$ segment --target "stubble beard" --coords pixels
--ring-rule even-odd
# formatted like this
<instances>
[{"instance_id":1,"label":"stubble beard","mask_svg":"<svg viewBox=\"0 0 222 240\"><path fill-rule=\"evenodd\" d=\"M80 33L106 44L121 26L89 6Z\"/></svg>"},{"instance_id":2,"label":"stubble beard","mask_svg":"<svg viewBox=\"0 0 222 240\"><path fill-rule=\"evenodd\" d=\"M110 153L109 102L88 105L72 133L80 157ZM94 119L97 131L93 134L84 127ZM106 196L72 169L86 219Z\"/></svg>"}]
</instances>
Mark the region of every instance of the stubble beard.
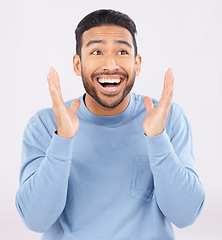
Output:
<instances>
[{"instance_id":1,"label":"stubble beard","mask_svg":"<svg viewBox=\"0 0 222 240\"><path fill-rule=\"evenodd\" d=\"M130 92L133 87L135 81L136 73L137 72L135 72L130 80L126 79L123 81L128 81L128 82L123 92L119 98L117 100L113 101L112 98L113 98L119 94L120 93L112 94L107 94L103 93L104 97L104 98L98 96L95 87L90 84L90 81L93 81L92 78L89 80L87 80L85 76L83 70L81 74L82 75L82 79L83 85L85 89L86 93L87 93L98 103L102 106L106 108L114 108L118 106L125 98Z\"/></svg>"}]
</instances>

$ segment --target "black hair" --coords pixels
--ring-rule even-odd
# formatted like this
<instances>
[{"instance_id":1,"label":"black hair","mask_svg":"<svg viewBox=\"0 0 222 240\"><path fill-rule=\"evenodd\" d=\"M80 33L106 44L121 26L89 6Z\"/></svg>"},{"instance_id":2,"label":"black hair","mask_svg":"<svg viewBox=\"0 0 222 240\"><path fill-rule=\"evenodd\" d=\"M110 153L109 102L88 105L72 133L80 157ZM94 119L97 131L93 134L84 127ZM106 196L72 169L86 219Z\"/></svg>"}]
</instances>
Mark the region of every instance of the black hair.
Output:
<instances>
[{"instance_id":1,"label":"black hair","mask_svg":"<svg viewBox=\"0 0 222 240\"><path fill-rule=\"evenodd\" d=\"M81 59L82 38L83 33L88 30L94 27L96 27L104 25L115 25L123 27L127 29L131 34L133 39L133 43L135 52L135 57L137 54L137 47L136 38L135 36L137 32L135 23L134 22L129 16L123 13L114 10L108 9L100 9L102 10L97 10L89 14L82 19L77 26L77 27L75 31L76 43L76 54L80 56Z\"/></svg>"}]
</instances>

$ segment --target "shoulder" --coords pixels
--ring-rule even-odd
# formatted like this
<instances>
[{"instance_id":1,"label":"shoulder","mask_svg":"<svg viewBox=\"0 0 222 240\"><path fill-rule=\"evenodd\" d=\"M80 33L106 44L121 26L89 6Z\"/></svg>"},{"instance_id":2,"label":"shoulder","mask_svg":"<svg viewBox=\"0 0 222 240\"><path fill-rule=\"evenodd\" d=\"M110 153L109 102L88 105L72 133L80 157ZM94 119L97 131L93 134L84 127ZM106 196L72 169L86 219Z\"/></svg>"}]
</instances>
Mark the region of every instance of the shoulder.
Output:
<instances>
[{"instance_id":1,"label":"shoulder","mask_svg":"<svg viewBox=\"0 0 222 240\"><path fill-rule=\"evenodd\" d=\"M174 102L171 102L169 111L168 116L167 122L171 124L176 124L176 122L180 122L183 121L187 122L188 120L187 115L183 108L181 106ZM135 103L135 115L137 115L145 111L146 112L145 106L143 101L145 96L145 95L138 94L134 93L131 93L131 99L132 97ZM160 101L154 98L151 98L151 99L153 103L155 109Z\"/></svg>"},{"instance_id":2,"label":"shoulder","mask_svg":"<svg viewBox=\"0 0 222 240\"><path fill-rule=\"evenodd\" d=\"M186 113L184 109L179 105L176 103L172 102L170 108L167 119L166 126L167 131L171 137L176 136L174 135L180 134L181 137L187 135L188 133L191 134L191 126Z\"/></svg>"},{"instance_id":3,"label":"shoulder","mask_svg":"<svg viewBox=\"0 0 222 240\"><path fill-rule=\"evenodd\" d=\"M134 108L134 115L138 115L144 111L145 111L145 107L143 101L143 100L145 96L143 95L138 94L133 92L129 93L131 94L131 100L129 101L133 101L135 107Z\"/></svg>"},{"instance_id":4,"label":"shoulder","mask_svg":"<svg viewBox=\"0 0 222 240\"><path fill-rule=\"evenodd\" d=\"M139 109L145 109L144 102L143 102L145 95L139 94L132 92L131 93L131 97L135 102L136 107ZM152 101L155 108L157 106L159 101L157 99L153 98L151 98Z\"/></svg>"},{"instance_id":5,"label":"shoulder","mask_svg":"<svg viewBox=\"0 0 222 240\"><path fill-rule=\"evenodd\" d=\"M182 121L184 122L188 122L188 118L186 113L184 109L181 106L174 102L171 102L169 113L169 118L171 115L172 121L174 124L178 123Z\"/></svg>"},{"instance_id":6,"label":"shoulder","mask_svg":"<svg viewBox=\"0 0 222 240\"><path fill-rule=\"evenodd\" d=\"M29 118L27 123L25 127L24 134L24 138L32 138L32 140L34 135L36 139L45 139L52 136L53 133L56 129L56 122L54 116L54 114L52 108L45 108L40 110L39 110L33 115Z\"/></svg>"},{"instance_id":7,"label":"shoulder","mask_svg":"<svg viewBox=\"0 0 222 240\"><path fill-rule=\"evenodd\" d=\"M28 122L28 124L31 124L35 126L45 126L46 128L50 128L52 125L54 129L56 126L56 122L54 114L52 107L49 107L45 108L38 110L35 114L31 116ZM65 102L65 106L69 109L74 99L72 99Z\"/></svg>"},{"instance_id":8,"label":"shoulder","mask_svg":"<svg viewBox=\"0 0 222 240\"><path fill-rule=\"evenodd\" d=\"M29 124L30 123L34 125L37 125L46 124L52 121L54 121L54 116L52 108L48 107L50 108L45 108L37 111L29 120Z\"/></svg>"},{"instance_id":9,"label":"shoulder","mask_svg":"<svg viewBox=\"0 0 222 240\"><path fill-rule=\"evenodd\" d=\"M35 124L36 123L46 123L55 122L55 119L52 107L46 107L48 108L44 108L39 110L32 116L31 117L28 121ZM71 104L74 99L70 99L72 100L69 100L65 102L65 106L68 108L70 108Z\"/></svg>"},{"instance_id":10,"label":"shoulder","mask_svg":"<svg viewBox=\"0 0 222 240\"><path fill-rule=\"evenodd\" d=\"M137 115L145 111L146 111L146 109L144 103L144 99L145 95L138 94L133 92L131 92L131 100L134 101L135 105L135 111L134 111L136 115ZM151 98L152 101L155 109L156 105L157 106L159 101L153 98Z\"/></svg>"}]
</instances>

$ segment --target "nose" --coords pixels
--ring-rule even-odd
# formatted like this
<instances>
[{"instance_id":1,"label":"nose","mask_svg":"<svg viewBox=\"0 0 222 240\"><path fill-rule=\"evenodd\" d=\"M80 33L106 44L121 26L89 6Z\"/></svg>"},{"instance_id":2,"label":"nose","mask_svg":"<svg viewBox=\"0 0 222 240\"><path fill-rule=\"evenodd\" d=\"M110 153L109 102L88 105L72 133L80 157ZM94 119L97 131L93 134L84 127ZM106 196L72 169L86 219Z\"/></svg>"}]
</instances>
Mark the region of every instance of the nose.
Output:
<instances>
[{"instance_id":1,"label":"nose","mask_svg":"<svg viewBox=\"0 0 222 240\"><path fill-rule=\"evenodd\" d=\"M106 71L114 71L119 69L119 67L114 57L110 55L108 56L106 56L103 60L103 70Z\"/></svg>"}]
</instances>

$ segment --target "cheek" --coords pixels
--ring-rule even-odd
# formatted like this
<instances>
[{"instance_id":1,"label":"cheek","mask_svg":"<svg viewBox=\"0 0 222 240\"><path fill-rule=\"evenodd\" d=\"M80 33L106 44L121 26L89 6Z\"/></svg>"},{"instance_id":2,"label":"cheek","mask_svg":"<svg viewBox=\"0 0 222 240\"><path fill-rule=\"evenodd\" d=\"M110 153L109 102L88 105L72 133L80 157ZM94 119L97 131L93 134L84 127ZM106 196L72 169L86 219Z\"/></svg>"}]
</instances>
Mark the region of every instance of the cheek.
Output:
<instances>
[{"instance_id":1,"label":"cheek","mask_svg":"<svg viewBox=\"0 0 222 240\"><path fill-rule=\"evenodd\" d=\"M85 77L92 74L92 70L91 69L92 67L89 63L85 62L83 64L82 62L81 69L82 75L86 76Z\"/></svg>"},{"instance_id":2,"label":"cheek","mask_svg":"<svg viewBox=\"0 0 222 240\"><path fill-rule=\"evenodd\" d=\"M102 61L95 60L91 60L87 59L89 60L83 60L82 63L82 73L83 71L85 75L88 74L86 75L90 75L94 72L102 65Z\"/></svg>"},{"instance_id":3,"label":"cheek","mask_svg":"<svg viewBox=\"0 0 222 240\"><path fill-rule=\"evenodd\" d=\"M134 75L134 74L136 70L136 68L135 64L127 63L129 64L125 64L120 67L129 75L129 77L133 75Z\"/></svg>"},{"instance_id":4,"label":"cheek","mask_svg":"<svg viewBox=\"0 0 222 240\"><path fill-rule=\"evenodd\" d=\"M120 67L121 67L127 70L128 72L133 71L134 71L136 67L135 60L130 58L124 58L126 59L122 58L124 59L119 59L116 61Z\"/></svg>"}]
</instances>

